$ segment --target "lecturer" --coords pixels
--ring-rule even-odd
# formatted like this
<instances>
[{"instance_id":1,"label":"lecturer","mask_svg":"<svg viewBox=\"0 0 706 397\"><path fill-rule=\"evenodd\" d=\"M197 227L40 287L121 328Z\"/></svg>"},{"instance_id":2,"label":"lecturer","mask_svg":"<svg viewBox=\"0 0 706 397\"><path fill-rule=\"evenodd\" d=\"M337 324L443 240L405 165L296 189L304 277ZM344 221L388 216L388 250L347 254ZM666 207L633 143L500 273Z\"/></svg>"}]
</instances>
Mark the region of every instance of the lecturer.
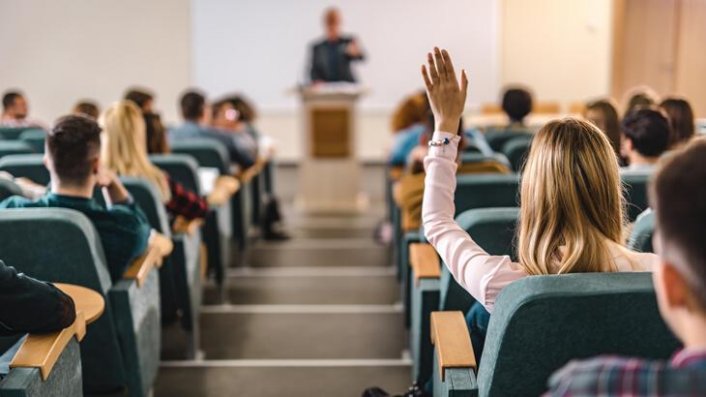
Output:
<instances>
[{"instance_id":1,"label":"lecturer","mask_svg":"<svg viewBox=\"0 0 706 397\"><path fill-rule=\"evenodd\" d=\"M351 68L351 63L355 61L364 60L364 55L355 38L348 36L343 36L340 31L341 19L339 11L334 8L329 8L324 15L324 22L326 33L326 38L312 46L312 54L310 74L310 80L312 84L324 82L348 82L355 83L356 79L353 74Z\"/></svg>"}]
</instances>

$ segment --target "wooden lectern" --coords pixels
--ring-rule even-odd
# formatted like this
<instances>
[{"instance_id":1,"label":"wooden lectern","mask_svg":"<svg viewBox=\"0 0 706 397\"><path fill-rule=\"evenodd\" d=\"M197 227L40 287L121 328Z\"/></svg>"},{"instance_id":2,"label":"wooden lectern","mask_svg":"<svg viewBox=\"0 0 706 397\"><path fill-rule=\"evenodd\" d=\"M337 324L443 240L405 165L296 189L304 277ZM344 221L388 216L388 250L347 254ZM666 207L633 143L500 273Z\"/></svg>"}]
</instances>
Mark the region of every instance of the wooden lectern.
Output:
<instances>
[{"instance_id":1,"label":"wooden lectern","mask_svg":"<svg viewBox=\"0 0 706 397\"><path fill-rule=\"evenodd\" d=\"M297 208L309 213L351 213L363 211L367 205L367 199L360 189L361 167L358 161L356 151L357 125L356 102L363 93L362 89L356 85L335 83L306 87L300 91L303 111L302 116L303 158L300 166L298 194L296 200Z\"/></svg>"}]
</instances>

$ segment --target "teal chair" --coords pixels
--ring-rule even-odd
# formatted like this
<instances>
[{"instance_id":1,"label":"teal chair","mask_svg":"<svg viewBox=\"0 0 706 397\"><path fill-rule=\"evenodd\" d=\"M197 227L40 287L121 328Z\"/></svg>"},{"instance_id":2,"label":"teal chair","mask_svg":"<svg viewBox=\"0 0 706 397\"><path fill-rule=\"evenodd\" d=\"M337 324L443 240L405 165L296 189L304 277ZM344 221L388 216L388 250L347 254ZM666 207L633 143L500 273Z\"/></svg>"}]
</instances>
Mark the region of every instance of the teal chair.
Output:
<instances>
[{"instance_id":1,"label":"teal chair","mask_svg":"<svg viewBox=\"0 0 706 397\"><path fill-rule=\"evenodd\" d=\"M44 153L46 136L46 131L39 129L30 129L22 132L19 137L19 140L26 143L33 148L34 152L39 153Z\"/></svg>"},{"instance_id":2,"label":"teal chair","mask_svg":"<svg viewBox=\"0 0 706 397\"><path fill-rule=\"evenodd\" d=\"M71 338L51 370L47 378L43 379L39 369L26 367L12 369L0 382L0 397L50 397L83 396L81 356L79 344L75 338Z\"/></svg>"},{"instance_id":3,"label":"teal chair","mask_svg":"<svg viewBox=\"0 0 706 397\"><path fill-rule=\"evenodd\" d=\"M638 216L633 226L632 232L627 244L628 248L635 251L654 253L652 241L655 225L655 213L650 209L648 209Z\"/></svg>"},{"instance_id":4,"label":"teal chair","mask_svg":"<svg viewBox=\"0 0 706 397\"><path fill-rule=\"evenodd\" d=\"M6 140L17 140L21 137L19 136L26 131L35 130L43 131L42 129L34 127L0 127L0 138Z\"/></svg>"},{"instance_id":5,"label":"teal chair","mask_svg":"<svg viewBox=\"0 0 706 397\"><path fill-rule=\"evenodd\" d=\"M477 370L471 367L443 368L439 366L438 354L435 354L434 383L434 396L537 396L545 392L550 375L571 360L591 358L600 355L615 355L667 360L679 347L679 343L660 317L650 273L592 273L526 277L509 285L499 294L490 322L480 366ZM465 340L455 340L462 346L471 345L466 333ZM447 339L438 335L444 329L436 329L435 342Z\"/></svg>"},{"instance_id":6,"label":"teal chair","mask_svg":"<svg viewBox=\"0 0 706 397\"><path fill-rule=\"evenodd\" d=\"M220 287L224 286L226 272L231 257L230 246L232 236L231 211L230 202L220 206L211 208L202 227L202 238L206 245L209 272L213 274L217 283ZM150 160L157 166L166 172L173 179L181 183L187 188L201 195L201 189L198 172L198 165L192 156L181 154L172 154L168 155L151 155Z\"/></svg>"},{"instance_id":7,"label":"teal chair","mask_svg":"<svg viewBox=\"0 0 706 397\"><path fill-rule=\"evenodd\" d=\"M4 141L0 141L0 158L10 155L25 154L30 154L36 151L28 143L21 141L12 141L6 140Z\"/></svg>"},{"instance_id":8,"label":"teal chair","mask_svg":"<svg viewBox=\"0 0 706 397\"><path fill-rule=\"evenodd\" d=\"M177 317L177 312L181 314L181 326L188 333L187 354L188 358L193 359L196 355L199 345L199 309L201 305L202 289L201 282L199 249L201 242L201 233L197 230L194 234L172 233L165 207L159 199L159 195L154 186L143 179L131 177L121 177L122 182L148 218L152 228L162 234L172 239L174 245L174 249L171 255L165 259L160 271L160 295L162 319L173 319Z\"/></svg>"},{"instance_id":9,"label":"teal chair","mask_svg":"<svg viewBox=\"0 0 706 397\"><path fill-rule=\"evenodd\" d=\"M442 266L441 278L427 278L419 280L418 285L410 284L411 295L410 310L411 314L410 343L413 361L412 374L414 379L421 383L425 383L431 375L433 360L429 323L431 312L440 311L458 310L465 313L475 301L452 277L446 266ZM519 217L519 208L486 208L469 210L458 216L456 220L460 227L467 231L479 245L491 255L507 255L515 259L515 239L516 227Z\"/></svg>"},{"instance_id":10,"label":"teal chair","mask_svg":"<svg viewBox=\"0 0 706 397\"><path fill-rule=\"evenodd\" d=\"M22 191L20 187L12 181L10 180L0 178L0 201L12 196L18 195L22 195Z\"/></svg>"},{"instance_id":11,"label":"teal chair","mask_svg":"<svg viewBox=\"0 0 706 397\"><path fill-rule=\"evenodd\" d=\"M81 345L81 357L83 373L83 389L86 394L103 394L127 392L130 396L146 396L150 393L159 365L160 339L159 276L157 271L150 272L142 285L138 286L135 280L124 279L112 284L108 271L100 239L90 220L78 211L58 208L32 208L28 209L11 209L0 211L0 250L6 263L33 277L54 282L61 282L79 285L95 290L102 295L106 304L104 313L91 327Z\"/></svg>"},{"instance_id":12,"label":"teal chair","mask_svg":"<svg viewBox=\"0 0 706 397\"><path fill-rule=\"evenodd\" d=\"M527 135L525 136L516 137L507 141L502 148L502 153L508 158L514 172L520 173L528 154L533 135Z\"/></svg>"},{"instance_id":13,"label":"teal chair","mask_svg":"<svg viewBox=\"0 0 706 397\"><path fill-rule=\"evenodd\" d=\"M649 208L649 204L647 192L647 188L650 176L650 173L622 173L621 177L625 190L626 201L628 206L627 210L628 214L627 215L630 222L634 222L637 217L644 211Z\"/></svg>"},{"instance_id":14,"label":"teal chair","mask_svg":"<svg viewBox=\"0 0 706 397\"><path fill-rule=\"evenodd\" d=\"M485 137L488 144L494 152L501 152L505 144L509 141L515 138L522 137L532 136L531 130L519 129L507 129L501 128L499 129L490 129L485 132Z\"/></svg>"},{"instance_id":15,"label":"teal chair","mask_svg":"<svg viewBox=\"0 0 706 397\"><path fill-rule=\"evenodd\" d=\"M0 170L5 171L16 177L24 177L42 185L48 185L50 181L50 177L49 172L43 164L43 154L25 154L23 155L10 155L0 158Z\"/></svg>"}]
</instances>

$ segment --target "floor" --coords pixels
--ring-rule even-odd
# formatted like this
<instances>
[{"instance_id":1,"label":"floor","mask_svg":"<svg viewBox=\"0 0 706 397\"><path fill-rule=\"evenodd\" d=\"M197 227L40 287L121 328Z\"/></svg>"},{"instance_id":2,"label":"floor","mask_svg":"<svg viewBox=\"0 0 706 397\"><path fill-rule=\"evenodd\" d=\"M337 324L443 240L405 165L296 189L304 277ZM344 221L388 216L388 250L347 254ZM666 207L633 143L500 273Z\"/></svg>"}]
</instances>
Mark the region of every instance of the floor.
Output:
<instances>
[{"instance_id":1,"label":"floor","mask_svg":"<svg viewBox=\"0 0 706 397\"><path fill-rule=\"evenodd\" d=\"M410 380L410 362L405 351L406 341L398 290L388 248L375 244L372 237L375 226L384 216L382 193L384 169L379 166L366 166L364 172L364 187L372 202L369 212L356 216L306 216L291 208L296 188L296 167L279 167L276 184L292 239L282 243L257 242L249 253L246 265L230 268L225 304L213 287L206 287L201 315L201 338L202 359L163 361L155 388L155 396L360 396L365 387L378 386L393 391L405 390Z\"/></svg>"}]
</instances>

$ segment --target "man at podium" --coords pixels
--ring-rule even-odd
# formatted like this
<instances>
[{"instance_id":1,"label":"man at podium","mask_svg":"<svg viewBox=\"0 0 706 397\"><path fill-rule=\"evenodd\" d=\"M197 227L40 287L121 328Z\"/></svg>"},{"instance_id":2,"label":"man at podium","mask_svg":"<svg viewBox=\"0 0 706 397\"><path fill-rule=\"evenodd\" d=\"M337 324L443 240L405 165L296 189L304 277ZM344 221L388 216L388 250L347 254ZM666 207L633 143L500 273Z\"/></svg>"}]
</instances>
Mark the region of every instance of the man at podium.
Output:
<instances>
[{"instance_id":1,"label":"man at podium","mask_svg":"<svg viewBox=\"0 0 706 397\"><path fill-rule=\"evenodd\" d=\"M314 44L311 51L312 56L310 74L310 80L312 84L324 82L346 82L355 83L356 79L351 69L351 63L355 61L359 61L364 59L364 54L357 41L354 37L341 35L341 17L339 11L334 8L329 8L324 15L324 23L326 34L326 38Z\"/></svg>"}]
</instances>

